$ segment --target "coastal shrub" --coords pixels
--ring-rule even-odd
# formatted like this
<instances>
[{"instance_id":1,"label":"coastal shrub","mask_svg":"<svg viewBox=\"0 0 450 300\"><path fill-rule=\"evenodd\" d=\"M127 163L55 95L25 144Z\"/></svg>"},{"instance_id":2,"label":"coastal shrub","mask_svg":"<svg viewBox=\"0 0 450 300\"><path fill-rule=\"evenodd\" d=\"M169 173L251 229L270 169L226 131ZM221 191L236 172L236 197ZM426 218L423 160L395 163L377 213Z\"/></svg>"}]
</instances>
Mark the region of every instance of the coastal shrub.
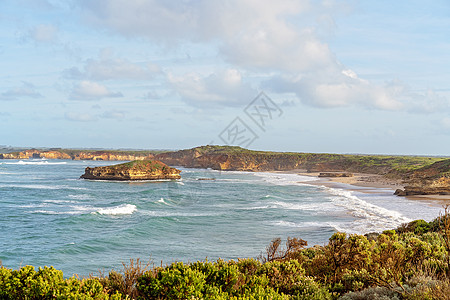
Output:
<instances>
[{"instance_id":1,"label":"coastal shrub","mask_svg":"<svg viewBox=\"0 0 450 300\"><path fill-rule=\"evenodd\" d=\"M81 279L74 277L64 280L62 271L56 270L52 267L39 268L36 272L33 266L26 266L14 271L1 266L0 271L0 299L8 300L17 299L110 299L122 299L121 295L117 293L110 295L106 292L99 280L95 278Z\"/></svg>"},{"instance_id":2,"label":"coastal shrub","mask_svg":"<svg viewBox=\"0 0 450 300\"><path fill-rule=\"evenodd\" d=\"M236 260L227 261L219 260L213 263L209 262L196 262L192 264L175 263L165 268L160 267L147 272L139 279L138 288L143 299L188 299L192 298L207 299L331 299L331 295L327 289L312 278L304 275L305 271L297 260L285 261L277 261L262 263L254 259Z\"/></svg>"},{"instance_id":3,"label":"coastal shrub","mask_svg":"<svg viewBox=\"0 0 450 300\"><path fill-rule=\"evenodd\" d=\"M338 299L340 300L400 300L400 294L394 290L384 287L380 287L372 287L359 291L353 292L349 292Z\"/></svg>"},{"instance_id":4,"label":"coastal shrub","mask_svg":"<svg viewBox=\"0 0 450 300\"><path fill-rule=\"evenodd\" d=\"M301 259L300 251L307 246L307 242L302 239L298 238L294 238L288 237L287 239L285 248L281 248L281 238L277 238L272 240L270 244L266 249L265 255L261 254L260 259L264 262L269 262L279 260Z\"/></svg>"},{"instance_id":5,"label":"coastal shrub","mask_svg":"<svg viewBox=\"0 0 450 300\"><path fill-rule=\"evenodd\" d=\"M448 253L443 235L436 232L416 234L412 231L399 234L393 230L388 230L379 235L375 240L368 240L365 236L357 235L347 235L343 233L335 233L330 239L328 244L322 247L318 247L302 250L303 262L301 266L305 269L305 275L314 277L319 282L328 286L330 292L342 295L350 291L362 291L374 286L384 287L391 290L396 287L405 293L404 282L424 268L431 269L435 277L446 276L448 270L447 265Z\"/></svg>"},{"instance_id":6,"label":"coastal shrub","mask_svg":"<svg viewBox=\"0 0 450 300\"><path fill-rule=\"evenodd\" d=\"M132 299L136 299L139 294L137 287L138 280L149 268L150 262L143 264L139 258L135 260L130 258L130 264L128 265L122 262L123 268L122 274L113 270L109 272L108 277L100 276L100 281L110 294L117 293L128 296Z\"/></svg>"},{"instance_id":7,"label":"coastal shrub","mask_svg":"<svg viewBox=\"0 0 450 300\"><path fill-rule=\"evenodd\" d=\"M201 298L203 294L203 290L205 283L205 277L203 273L197 270L193 269L188 265L178 262L179 263L174 263L165 268L157 268L149 272L144 273L138 280L138 289L143 295L145 299L178 299Z\"/></svg>"},{"instance_id":8,"label":"coastal shrub","mask_svg":"<svg viewBox=\"0 0 450 300\"><path fill-rule=\"evenodd\" d=\"M403 224L399 227L396 229L397 233L413 232L413 233L418 234L423 234L429 232L433 228L431 224L423 220L416 220L411 222Z\"/></svg>"}]
</instances>

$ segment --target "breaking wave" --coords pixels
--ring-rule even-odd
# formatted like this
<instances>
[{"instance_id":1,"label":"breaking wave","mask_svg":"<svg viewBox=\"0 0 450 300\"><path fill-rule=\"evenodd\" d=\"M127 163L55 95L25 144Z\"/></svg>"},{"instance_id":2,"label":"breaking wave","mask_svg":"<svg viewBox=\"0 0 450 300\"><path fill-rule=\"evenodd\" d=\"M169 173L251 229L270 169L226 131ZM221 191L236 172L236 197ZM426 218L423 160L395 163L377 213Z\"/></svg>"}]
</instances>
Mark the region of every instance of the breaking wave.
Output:
<instances>
[{"instance_id":1,"label":"breaking wave","mask_svg":"<svg viewBox=\"0 0 450 300\"><path fill-rule=\"evenodd\" d=\"M131 214L137 210L137 208L135 205L131 204L124 204L109 208L102 208L96 211L96 213L103 215L127 215Z\"/></svg>"}]
</instances>

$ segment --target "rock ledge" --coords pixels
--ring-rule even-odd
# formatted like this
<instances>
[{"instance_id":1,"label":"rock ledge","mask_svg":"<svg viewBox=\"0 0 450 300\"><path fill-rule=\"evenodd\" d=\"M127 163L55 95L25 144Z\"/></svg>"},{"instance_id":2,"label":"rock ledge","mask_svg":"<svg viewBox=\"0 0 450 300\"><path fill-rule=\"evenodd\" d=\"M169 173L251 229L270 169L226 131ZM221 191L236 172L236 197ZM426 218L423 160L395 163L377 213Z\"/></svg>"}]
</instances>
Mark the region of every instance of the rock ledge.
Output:
<instances>
[{"instance_id":1,"label":"rock ledge","mask_svg":"<svg viewBox=\"0 0 450 300\"><path fill-rule=\"evenodd\" d=\"M80 178L94 180L119 180L123 181L138 180L148 180L171 179L177 179L181 178L180 173L181 171L175 168L170 167L160 161L152 160L137 160L130 162L116 165L91 168L87 167L84 174L80 176Z\"/></svg>"}]
</instances>

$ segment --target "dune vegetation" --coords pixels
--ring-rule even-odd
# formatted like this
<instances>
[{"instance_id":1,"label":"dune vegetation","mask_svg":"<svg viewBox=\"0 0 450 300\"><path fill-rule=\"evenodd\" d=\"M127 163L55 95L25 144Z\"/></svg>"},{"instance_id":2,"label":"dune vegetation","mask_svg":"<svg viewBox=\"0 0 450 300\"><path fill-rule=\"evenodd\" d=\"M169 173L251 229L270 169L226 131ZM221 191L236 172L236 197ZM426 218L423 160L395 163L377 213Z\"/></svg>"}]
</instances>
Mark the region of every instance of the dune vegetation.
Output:
<instances>
[{"instance_id":1,"label":"dune vegetation","mask_svg":"<svg viewBox=\"0 0 450 300\"><path fill-rule=\"evenodd\" d=\"M64 278L63 272L50 267L38 268L27 266L15 270L2 266L0 270L0 299L449 299L450 291L450 216L448 206L441 215L430 223L420 220L405 224L394 230L361 235L337 232L331 236L328 243L323 246L308 247L307 242L299 238L288 238L285 244L278 238L274 239L257 259L251 258L226 261L222 260L211 262L206 260L189 263L177 262L164 266L156 266L143 263L139 260L130 260L130 264L123 264L123 270L86 278Z\"/></svg>"}]
</instances>

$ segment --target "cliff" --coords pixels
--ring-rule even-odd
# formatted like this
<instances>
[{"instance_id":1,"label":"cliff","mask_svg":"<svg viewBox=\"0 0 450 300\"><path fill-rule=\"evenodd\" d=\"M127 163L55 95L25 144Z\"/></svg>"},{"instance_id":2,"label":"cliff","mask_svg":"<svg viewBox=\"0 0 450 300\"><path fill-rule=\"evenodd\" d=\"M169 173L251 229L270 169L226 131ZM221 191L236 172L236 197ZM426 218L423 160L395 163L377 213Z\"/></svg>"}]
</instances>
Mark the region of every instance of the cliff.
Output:
<instances>
[{"instance_id":1,"label":"cliff","mask_svg":"<svg viewBox=\"0 0 450 300\"><path fill-rule=\"evenodd\" d=\"M195 148L171 152L156 154L155 158L171 165L195 168L211 168L217 170L260 171L281 171L285 170L304 169L311 172L338 172L365 173L387 175L393 178L401 178L407 171L428 165L437 161L442 160L441 158L406 156L359 155L350 155L319 153L300 153L280 152L254 151L232 146L202 146Z\"/></svg>"},{"instance_id":2,"label":"cliff","mask_svg":"<svg viewBox=\"0 0 450 300\"><path fill-rule=\"evenodd\" d=\"M105 151L96 151L94 152L81 152L74 154L71 158L74 160L94 160L117 161L123 161L144 160L151 160L154 156L151 154L144 154L140 155L123 153L113 153Z\"/></svg>"},{"instance_id":3,"label":"cliff","mask_svg":"<svg viewBox=\"0 0 450 300\"><path fill-rule=\"evenodd\" d=\"M293 157L288 154L280 154L274 155L270 152L252 151L237 147L202 146L200 147L172 152L168 152L155 155L155 158L164 162L170 165L180 166L192 168L211 168L217 170L259 171L284 170L288 170L297 168L301 162L297 157Z\"/></svg>"},{"instance_id":4,"label":"cliff","mask_svg":"<svg viewBox=\"0 0 450 300\"><path fill-rule=\"evenodd\" d=\"M450 160L446 158L433 157L374 155L351 155L320 153L303 153L255 151L233 146L212 146L208 145L184 150L163 152L151 151L120 151L110 150L94 151L63 149L53 149L46 151L32 149L19 152L3 153L0 158L7 159L23 159L44 157L50 159L97 160L113 161L118 160L132 161L137 160L158 160L172 166L181 166L191 168L211 168L217 170L256 171L282 171L300 169L310 172L319 172L362 173L383 175L388 179L402 180L408 185L405 191L399 190L396 194L421 193L447 193L449 185L448 181Z\"/></svg>"},{"instance_id":5,"label":"cliff","mask_svg":"<svg viewBox=\"0 0 450 300\"><path fill-rule=\"evenodd\" d=\"M170 167L160 161L140 160L130 162L116 165L91 168L89 167L85 168L85 173L79 178L95 180L146 180L169 179L177 179L181 178L180 174L180 170Z\"/></svg>"},{"instance_id":6,"label":"cliff","mask_svg":"<svg viewBox=\"0 0 450 300\"><path fill-rule=\"evenodd\" d=\"M372 155L354 155L268 152L262 151L252 151L238 147L222 146L203 146L190 149L163 153L155 155L155 158L172 165L195 168L211 168L217 170L258 171L277 171L301 169L313 172L321 172L321 177L331 177L352 176L352 173L363 173L383 175L388 179L403 180L407 185L404 190L397 190L395 195L442 194L450 194L450 160L436 157L400 156Z\"/></svg>"},{"instance_id":7,"label":"cliff","mask_svg":"<svg viewBox=\"0 0 450 300\"><path fill-rule=\"evenodd\" d=\"M406 184L404 190L399 189L394 193L399 196L422 195L430 195L435 194L446 195L450 195L450 159L446 159L418 169L405 174L404 178Z\"/></svg>"},{"instance_id":8,"label":"cliff","mask_svg":"<svg viewBox=\"0 0 450 300\"><path fill-rule=\"evenodd\" d=\"M0 159L24 159L35 158L58 159L87 160L123 161L144 160L153 159L154 155L149 151L110 151L106 150L102 151L90 151L68 150L51 150L45 151L33 149L23 151L8 153L4 153L0 155Z\"/></svg>"}]
</instances>

